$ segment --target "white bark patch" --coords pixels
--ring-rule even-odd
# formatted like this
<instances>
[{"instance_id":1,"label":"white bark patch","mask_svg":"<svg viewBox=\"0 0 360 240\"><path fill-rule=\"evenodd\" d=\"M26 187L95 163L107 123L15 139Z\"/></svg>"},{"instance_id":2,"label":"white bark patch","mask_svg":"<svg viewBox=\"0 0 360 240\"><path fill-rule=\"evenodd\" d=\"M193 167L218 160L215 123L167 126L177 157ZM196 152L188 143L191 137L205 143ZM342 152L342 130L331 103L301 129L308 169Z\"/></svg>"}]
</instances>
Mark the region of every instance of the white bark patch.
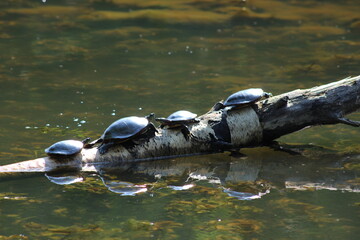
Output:
<instances>
[{"instance_id":1,"label":"white bark patch","mask_svg":"<svg viewBox=\"0 0 360 240\"><path fill-rule=\"evenodd\" d=\"M20 162L3 166L0 166L0 173L13 172L43 172L46 170L46 166L45 165L48 160L47 156L43 158L40 158L32 160Z\"/></svg>"},{"instance_id":2,"label":"white bark patch","mask_svg":"<svg viewBox=\"0 0 360 240\"><path fill-rule=\"evenodd\" d=\"M81 154L82 163L84 164L86 163L93 162L96 158L97 153L98 155L98 149L96 148L93 148L89 149L82 149Z\"/></svg>"},{"instance_id":3,"label":"white bark patch","mask_svg":"<svg viewBox=\"0 0 360 240\"><path fill-rule=\"evenodd\" d=\"M256 113L251 107L247 107L238 110L228 111L227 121L231 135L231 141L235 146L248 145L251 143L260 143L262 139L262 133L263 131L259 121L258 115Z\"/></svg>"},{"instance_id":4,"label":"white bark patch","mask_svg":"<svg viewBox=\"0 0 360 240\"><path fill-rule=\"evenodd\" d=\"M100 162L117 162L128 161L134 159L134 158L131 154L126 148L121 145L117 145L110 148L105 154L101 155L97 149L96 150L96 156L95 158Z\"/></svg>"},{"instance_id":5,"label":"white bark patch","mask_svg":"<svg viewBox=\"0 0 360 240\"><path fill-rule=\"evenodd\" d=\"M203 120L198 123L193 125L190 127L189 128L191 132L195 137L201 141L211 141L210 134L215 135L215 134L214 130L210 127L207 120L205 121Z\"/></svg>"},{"instance_id":6,"label":"white bark patch","mask_svg":"<svg viewBox=\"0 0 360 240\"><path fill-rule=\"evenodd\" d=\"M163 144L168 147L176 149L183 148L187 148L191 147L191 145L190 141L187 141L182 133L180 129L175 129L163 129L161 132L162 137L161 137L163 141L159 142L159 144Z\"/></svg>"}]
</instances>

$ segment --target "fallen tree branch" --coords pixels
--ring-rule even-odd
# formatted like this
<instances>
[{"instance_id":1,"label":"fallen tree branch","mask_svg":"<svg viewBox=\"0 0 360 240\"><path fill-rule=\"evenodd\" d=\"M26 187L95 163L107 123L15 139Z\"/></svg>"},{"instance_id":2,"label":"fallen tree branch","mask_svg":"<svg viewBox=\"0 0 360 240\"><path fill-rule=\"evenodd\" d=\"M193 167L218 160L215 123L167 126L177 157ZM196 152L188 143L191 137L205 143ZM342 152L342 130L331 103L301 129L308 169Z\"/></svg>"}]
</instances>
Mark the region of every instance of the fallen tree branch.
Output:
<instances>
[{"instance_id":1,"label":"fallen tree branch","mask_svg":"<svg viewBox=\"0 0 360 240\"><path fill-rule=\"evenodd\" d=\"M360 108L360 75L359 76L304 90L297 90L272 97L240 109L234 110L221 109L217 111L211 111L199 117L200 122L189 125L189 129L194 138L187 140L179 130L173 129L158 129L158 133L154 137L147 139L129 148L120 144L112 148L104 154L100 154L97 148L83 149L79 154L66 158L45 157L3 166L0 167L0 172L10 172L49 171L65 167L73 167L85 171L89 165L93 165L151 160L198 154L204 154L236 149L246 147L253 147L265 145L275 139L306 127L317 125L342 123L356 127L360 126L359 122L346 119L345 115L354 112Z\"/></svg>"},{"instance_id":2,"label":"fallen tree branch","mask_svg":"<svg viewBox=\"0 0 360 240\"><path fill-rule=\"evenodd\" d=\"M258 103L258 107L257 112L263 127L263 141L269 141L310 126L342 123L356 127L360 126L359 122L348 120L344 116L356 111L360 108L360 76L351 78L347 78L343 80L305 90L297 90L273 97L262 103Z\"/></svg>"}]
</instances>

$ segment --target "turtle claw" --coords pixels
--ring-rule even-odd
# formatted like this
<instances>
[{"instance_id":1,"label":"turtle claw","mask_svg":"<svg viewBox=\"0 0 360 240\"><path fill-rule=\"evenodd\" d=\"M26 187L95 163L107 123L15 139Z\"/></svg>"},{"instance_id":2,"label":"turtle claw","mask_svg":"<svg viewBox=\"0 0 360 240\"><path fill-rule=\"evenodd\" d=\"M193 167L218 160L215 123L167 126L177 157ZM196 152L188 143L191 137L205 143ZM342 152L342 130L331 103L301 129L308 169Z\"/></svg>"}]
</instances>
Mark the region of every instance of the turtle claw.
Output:
<instances>
[{"instance_id":1,"label":"turtle claw","mask_svg":"<svg viewBox=\"0 0 360 240\"><path fill-rule=\"evenodd\" d=\"M101 156L102 155L106 153L107 151L102 148L99 148L99 152Z\"/></svg>"},{"instance_id":2,"label":"turtle claw","mask_svg":"<svg viewBox=\"0 0 360 240\"><path fill-rule=\"evenodd\" d=\"M206 142L202 140L196 136L191 133L190 132L190 137L191 139L196 141L197 142L203 143Z\"/></svg>"}]
</instances>

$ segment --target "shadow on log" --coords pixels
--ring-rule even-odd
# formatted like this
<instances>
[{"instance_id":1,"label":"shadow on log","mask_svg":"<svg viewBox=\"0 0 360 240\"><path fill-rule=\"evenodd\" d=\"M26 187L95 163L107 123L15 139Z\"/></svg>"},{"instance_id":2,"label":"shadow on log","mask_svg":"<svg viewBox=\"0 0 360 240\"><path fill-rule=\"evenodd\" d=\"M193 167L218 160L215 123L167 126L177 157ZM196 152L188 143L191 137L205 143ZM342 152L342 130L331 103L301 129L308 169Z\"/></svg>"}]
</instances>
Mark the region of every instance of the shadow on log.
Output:
<instances>
[{"instance_id":1,"label":"shadow on log","mask_svg":"<svg viewBox=\"0 0 360 240\"><path fill-rule=\"evenodd\" d=\"M85 149L73 156L58 158L52 156L6 165L0 167L0 172L45 172L63 168L71 168L82 171L93 170L94 166L161 159L229 151L234 151L241 148L263 146L282 136L310 126L342 123L356 127L360 126L359 122L346 119L345 115L354 112L360 108L360 76L357 76L328 84L304 90L296 90L263 100L239 109L230 110L226 108L216 111L212 110L199 117L199 122L191 123L188 127L193 138L186 139L180 130L172 129L159 129L155 136L144 140L130 147L120 144L113 146L105 154L100 154L96 147Z\"/></svg>"}]
</instances>

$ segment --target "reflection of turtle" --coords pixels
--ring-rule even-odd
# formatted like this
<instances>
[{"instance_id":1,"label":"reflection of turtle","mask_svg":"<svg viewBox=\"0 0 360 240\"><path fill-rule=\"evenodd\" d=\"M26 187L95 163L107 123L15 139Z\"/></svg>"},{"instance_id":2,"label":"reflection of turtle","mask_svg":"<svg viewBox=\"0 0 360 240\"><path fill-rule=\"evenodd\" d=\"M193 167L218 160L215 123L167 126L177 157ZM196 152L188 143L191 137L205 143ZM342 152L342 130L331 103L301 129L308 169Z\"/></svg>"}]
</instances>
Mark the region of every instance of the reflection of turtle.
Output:
<instances>
[{"instance_id":1,"label":"reflection of turtle","mask_svg":"<svg viewBox=\"0 0 360 240\"><path fill-rule=\"evenodd\" d=\"M91 147L96 144L101 143L99 150L100 154L104 154L111 147L116 144L128 142L137 138L145 134L151 134L153 137L157 131L155 127L147 118L142 117L130 116L132 117L127 117L119 119L113 123L106 129L101 137L90 144L86 145L86 147Z\"/></svg>"},{"instance_id":2,"label":"reflection of turtle","mask_svg":"<svg viewBox=\"0 0 360 240\"><path fill-rule=\"evenodd\" d=\"M157 121L161 123L160 127L163 128L167 125L167 128L180 128L180 129L187 141L191 135L191 134L188 128L187 124L199 122L199 119L196 118L197 114L184 110L180 110L180 111L175 112L170 115L166 118L156 118L156 122Z\"/></svg>"},{"instance_id":3,"label":"reflection of turtle","mask_svg":"<svg viewBox=\"0 0 360 240\"><path fill-rule=\"evenodd\" d=\"M56 157L57 156L69 156L74 155L80 152L82 149L84 145L84 142L75 140L65 140L52 144L49 148L45 149L45 152L50 156Z\"/></svg>"},{"instance_id":4,"label":"reflection of turtle","mask_svg":"<svg viewBox=\"0 0 360 240\"><path fill-rule=\"evenodd\" d=\"M268 97L272 96L271 93L267 93L265 92L260 88L249 88L251 89L242 90L235 93L229 96L223 103L219 102L215 104L216 105L212 108L216 111L217 111L226 107L230 107L230 109L234 109L244 107L264 98L268 98Z\"/></svg>"},{"instance_id":5,"label":"reflection of turtle","mask_svg":"<svg viewBox=\"0 0 360 240\"><path fill-rule=\"evenodd\" d=\"M60 174L46 173L45 176L52 182L59 185L65 185L72 184L74 183L83 181L84 179L82 176L74 175L70 173L71 174L66 174L62 173Z\"/></svg>"}]
</instances>

